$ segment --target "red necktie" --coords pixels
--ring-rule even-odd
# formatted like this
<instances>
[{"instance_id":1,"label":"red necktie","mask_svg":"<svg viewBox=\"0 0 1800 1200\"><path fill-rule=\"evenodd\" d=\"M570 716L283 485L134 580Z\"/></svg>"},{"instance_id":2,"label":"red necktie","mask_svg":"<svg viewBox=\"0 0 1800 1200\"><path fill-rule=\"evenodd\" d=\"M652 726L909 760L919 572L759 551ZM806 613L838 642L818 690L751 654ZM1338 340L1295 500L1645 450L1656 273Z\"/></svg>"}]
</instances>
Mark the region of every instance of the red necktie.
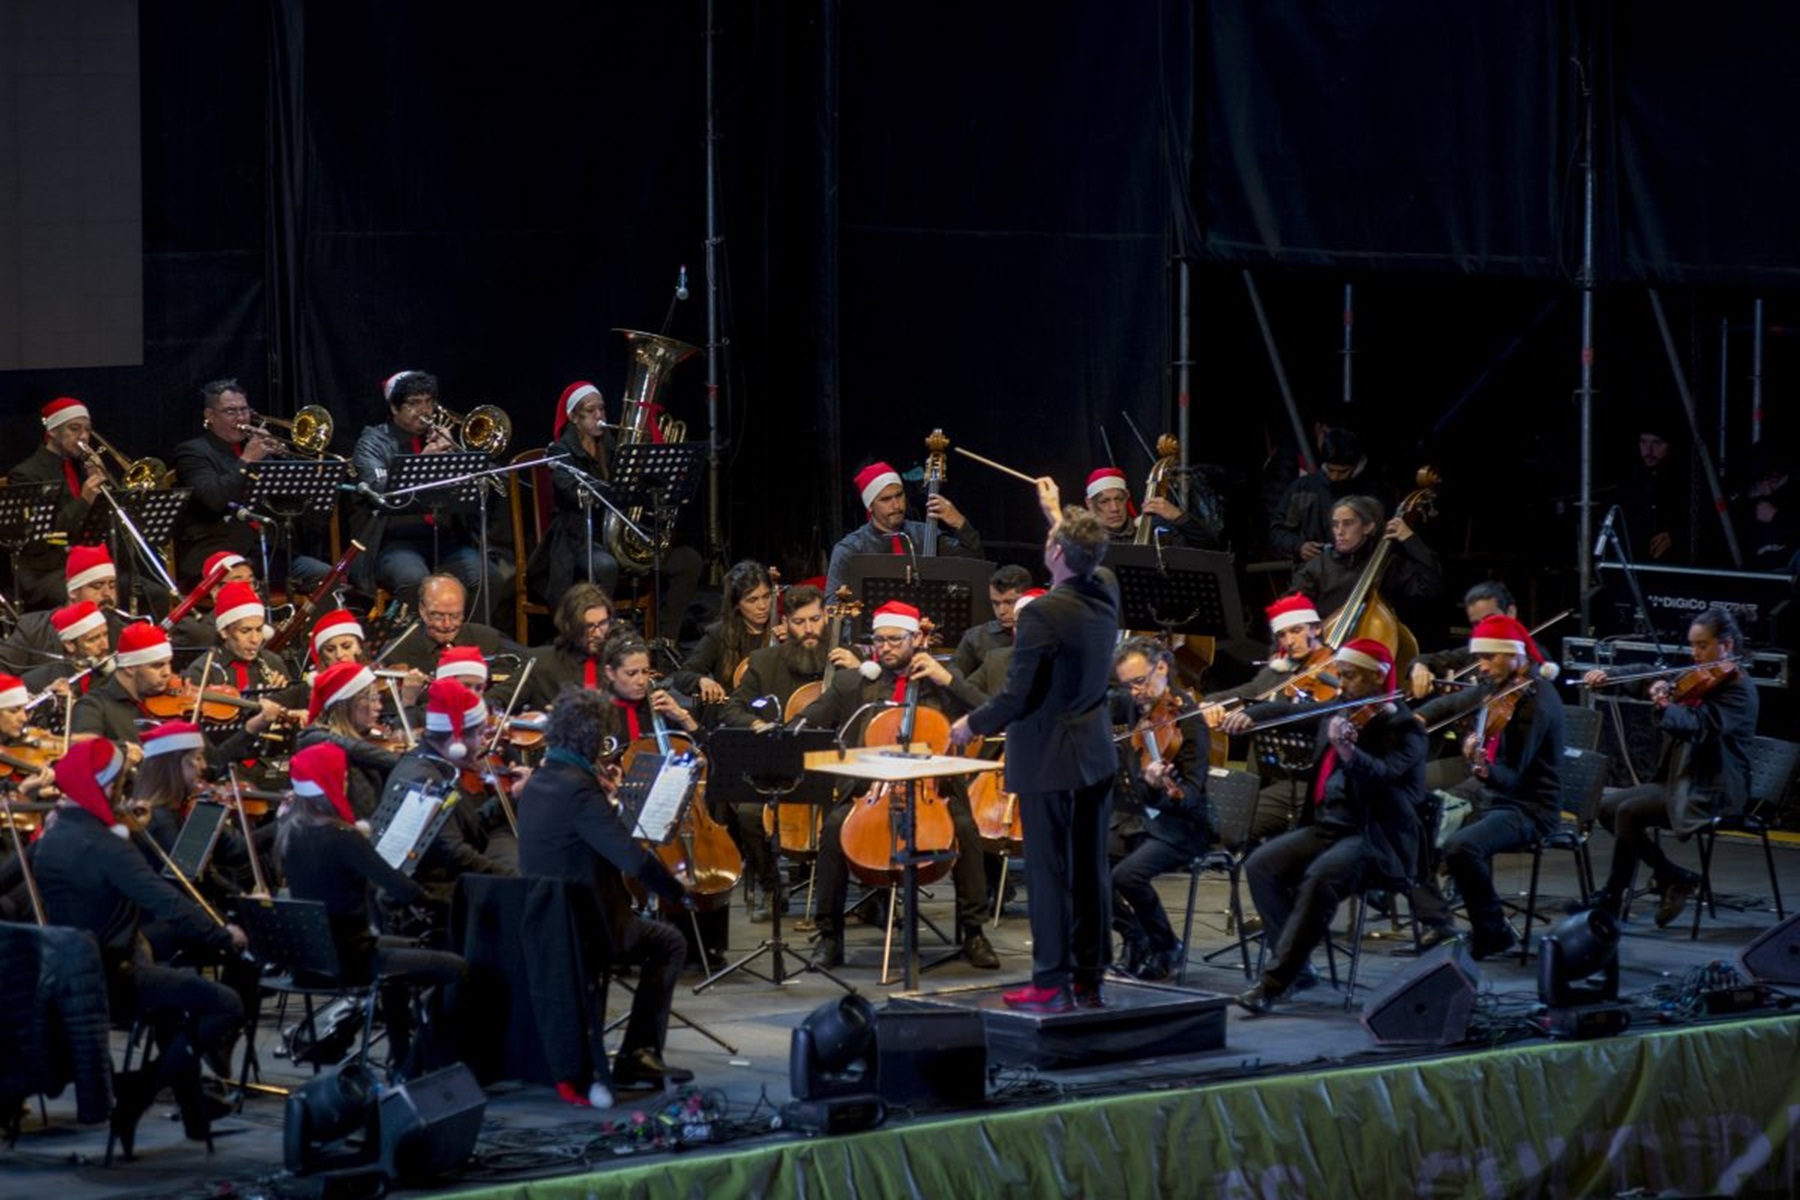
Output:
<instances>
[{"instance_id":1,"label":"red necktie","mask_svg":"<svg viewBox=\"0 0 1800 1200\"><path fill-rule=\"evenodd\" d=\"M634 741L639 739L641 735L637 706L634 702L626 701L615 696L612 703L624 711L630 740Z\"/></svg>"},{"instance_id":2,"label":"red necktie","mask_svg":"<svg viewBox=\"0 0 1800 1200\"><path fill-rule=\"evenodd\" d=\"M908 680L903 673L896 677L892 701L896 704L905 704L905 695Z\"/></svg>"},{"instance_id":3,"label":"red necktie","mask_svg":"<svg viewBox=\"0 0 1800 1200\"><path fill-rule=\"evenodd\" d=\"M900 555L905 553L902 539L896 534L891 537L891 552L895 555Z\"/></svg>"},{"instance_id":4,"label":"red necktie","mask_svg":"<svg viewBox=\"0 0 1800 1200\"><path fill-rule=\"evenodd\" d=\"M1323 803L1328 782L1338 764L1335 745L1328 745L1320 761L1320 769L1313 791L1313 800L1316 806Z\"/></svg>"},{"instance_id":5,"label":"red necktie","mask_svg":"<svg viewBox=\"0 0 1800 1200\"><path fill-rule=\"evenodd\" d=\"M584 687L588 690L594 690L597 686L597 672L596 659L588 658L584 664Z\"/></svg>"},{"instance_id":6,"label":"red necktie","mask_svg":"<svg viewBox=\"0 0 1800 1200\"><path fill-rule=\"evenodd\" d=\"M247 691L249 687L249 680L247 664L240 660L235 660L230 664L237 681L237 687L241 693Z\"/></svg>"},{"instance_id":7,"label":"red necktie","mask_svg":"<svg viewBox=\"0 0 1800 1200\"><path fill-rule=\"evenodd\" d=\"M64 458L63 465L66 483L72 496L79 496L81 489L81 482L72 461Z\"/></svg>"}]
</instances>

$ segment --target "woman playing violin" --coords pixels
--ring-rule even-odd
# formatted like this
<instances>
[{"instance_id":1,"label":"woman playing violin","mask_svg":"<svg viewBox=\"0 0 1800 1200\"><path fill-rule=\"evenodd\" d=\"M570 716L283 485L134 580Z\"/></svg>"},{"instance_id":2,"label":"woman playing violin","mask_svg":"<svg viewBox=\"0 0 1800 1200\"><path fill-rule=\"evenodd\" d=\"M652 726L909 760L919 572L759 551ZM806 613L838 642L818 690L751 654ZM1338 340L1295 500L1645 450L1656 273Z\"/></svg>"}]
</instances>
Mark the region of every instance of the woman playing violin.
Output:
<instances>
[{"instance_id":1,"label":"woman playing violin","mask_svg":"<svg viewBox=\"0 0 1800 1200\"><path fill-rule=\"evenodd\" d=\"M1734 662L1743 652L1743 636L1728 609L1714 605L1697 614L1686 632L1696 671L1651 681L1647 691L1666 742L1658 781L1617 791L1602 800L1601 823L1615 835L1615 853L1607 880L1593 904L1618 913L1641 860L1654 870L1650 888L1661 896L1654 920L1660 928L1676 920L1700 884L1701 876L1673 864L1654 837L1654 829L1671 829L1684 838L1715 816L1742 812L1749 801L1751 745L1759 713L1757 689ZM1592 670L1582 680L1591 689L1609 682L1605 670Z\"/></svg>"},{"instance_id":2,"label":"woman playing violin","mask_svg":"<svg viewBox=\"0 0 1800 1200\"><path fill-rule=\"evenodd\" d=\"M1199 749L1205 744L1189 726L1176 721L1196 706L1192 698L1171 683L1173 653L1152 638L1140 637L1125 642L1113 656L1115 682L1129 695L1130 717L1137 725L1121 752L1128 757L1129 789L1122 787L1115 799L1114 832L1123 827L1124 855L1111 867L1114 893L1113 926L1123 936L1125 972L1147 981L1165 980L1177 969L1184 952L1154 887L1156 876L1189 862L1212 843L1205 807L1206 766Z\"/></svg>"},{"instance_id":3,"label":"woman playing violin","mask_svg":"<svg viewBox=\"0 0 1800 1200\"><path fill-rule=\"evenodd\" d=\"M307 712L307 724L296 737L297 750L320 744L333 744L343 750L348 760L346 794L355 820L367 820L378 806L386 780L400 760L400 752L371 738L382 712L381 695L371 669L354 661L341 661L325 668L314 676Z\"/></svg>"}]
</instances>

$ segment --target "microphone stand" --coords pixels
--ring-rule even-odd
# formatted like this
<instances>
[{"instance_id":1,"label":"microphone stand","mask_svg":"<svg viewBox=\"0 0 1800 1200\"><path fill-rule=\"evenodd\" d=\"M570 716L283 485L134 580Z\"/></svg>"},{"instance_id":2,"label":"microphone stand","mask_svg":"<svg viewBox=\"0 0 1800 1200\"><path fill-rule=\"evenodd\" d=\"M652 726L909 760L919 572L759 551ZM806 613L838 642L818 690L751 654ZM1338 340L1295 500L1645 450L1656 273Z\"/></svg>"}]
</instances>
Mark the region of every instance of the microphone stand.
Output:
<instances>
[{"instance_id":1,"label":"microphone stand","mask_svg":"<svg viewBox=\"0 0 1800 1200\"><path fill-rule=\"evenodd\" d=\"M97 492L112 508L117 523L125 529L138 551L138 555L167 589L171 596L180 597L182 593L164 568L160 558L148 544L134 523L118 503L109 486L101 486Z\"/></svg>"},{"instance_id":2,"label":"microphone stand","mask_svg":"<svg viewBox=\"0 0 1800 1200\"><path fill-rule=\"evenodd\" d=\"M635 535L644 541L651 541L643 530L605 496L594 477L560 457L545 460L550 467L564 471L577 488L584 510L589 583L593 583L593 563L594 541L592 504L596 500L615 516Z\"/></svg>"},{"instance_id":3,"label":"microphone stand","mask_svg":"<svg viewBox=\"0 0 1800 1200\"><path fill-rule=\"evenodd\" d=\"M1604 565L1604 548L1609 545L1626 580L1633 599L1634 611L1634 630L1639 636L1654 643L1657 653L1656 666L1666 666L1665 656L1675 648L1665 645L1650 616L1646 597L1629 550L1628 539L1620 537L1614 523L1624 524L1624 515L1616 504L1604 522L1596 551L1596 566Z\"/></svg>"}]
</instances>

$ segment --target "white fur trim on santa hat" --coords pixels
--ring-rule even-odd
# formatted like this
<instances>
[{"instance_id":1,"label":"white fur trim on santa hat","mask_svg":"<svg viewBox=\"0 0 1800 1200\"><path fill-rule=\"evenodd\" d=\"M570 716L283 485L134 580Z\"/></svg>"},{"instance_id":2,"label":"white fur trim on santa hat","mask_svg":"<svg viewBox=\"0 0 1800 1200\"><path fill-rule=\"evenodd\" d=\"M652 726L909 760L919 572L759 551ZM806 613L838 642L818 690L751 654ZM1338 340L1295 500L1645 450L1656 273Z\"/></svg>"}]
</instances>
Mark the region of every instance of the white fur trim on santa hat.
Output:
<instances>
[{"instance_id":1,"label":"white fur trim on santa hat","mask_svg":"<svg viewBox=\"0 0 1800 1200\"><path fill-rule=\"evenodd\" d=\"M252 618L262 621L266 620L266 611L261 602L243 603L228 609L221 610L215 614L216 627L222 631L227 629L241 621Z\"/></svg>"},{"instance_id":2,"label":"white fur trim on santa hat","mask_svg":"<svg viewBox=\"0 0 1800 1200\"><path fill-rule=\"evenodd\" d=\"M362 626L353 619L346 618L318 626L314 631L312 638L312 648L315 654L320 652L324 643L339 636L352 635L360 641L367 641L366 634Z\"/></svg>"},{"instance_id":3,"label":"white fur trim on santa hat","mask_svg":"<svg viewBox=\"0 0 1800 1200\"><path fill-rule=\"evenodd\" d=\"M325 698L322 708L328 708L332 705L359 694L364 690L375 685L376 679L371 669L365 666L360 669L353 675L338 689Z\"/></svg>"},{"instance_id":4,"label":"white fur trim on santa hat","mask_svg":"<svg viewBox=\"0 0 1800 1200\"><path fill-rule=\"evenodd\" d=\"M0 692L0 709L10 709L24 706L30 699L29 691L21 683Z\"/></svg>"},{"instance_id":5,"label":"white fur trim on santa hat","mask_svg":"<svg viewBox=\"0 0 1800 1200\"><path fill-rule=\"evenodd\" d=\"M572 417L576 409L583 400L591 396L597 396L601 394L598 388L589 382L579 386L570 392L564 403L565 413Z\"/></svg>"},{"instance_id":6,"label":"white fur trim on santa hat","mask_svg":"<svg viewBox=\"0 0 1800 1200\"><path fill-rule=\"evenodd\" d=\"M1270 619L1271 632L1277 633L1297 625L1322 623L1319 614L1313 609L1297 609L1282 613Z\"/></svg>"},{"instance_id":7,"label":"white fur trim on santa hat","mask_svg":"<svg viewBox=\"0 0 1800 1200\"><path fill-rule=\"evenodd\" d=\"M172 733L157 737L146 739L143 743L142 748L145 758L156 757L168 753L183 752L203 749L205 744L203 735L197 730L190 733Z\"/></svg>"},{"instance_id":8,"label":"white fur trim on santa hat","mask_svg":"<svg viewBox=\"0 0 1800 1200\"><path fill-rule=\"evenodd\" d=\"M1122 471L1114 469L1103 469L1094 472L1090 477L1086 487L1086 497L1091 499L1103 492L1110 490L1129 491L1129 486Z\"/></svg>"},{"instance_id":9,"label":"white fur trim on santa hat","mask_svg":"<svg viewBox=\"0 0 1800 1200\"><path fill-rule=\"evenodd\" d=\"M1471 654L1507 653L1522 656L1528 654L1524 642L1514 639L1490 638L1471 638L1469 646Z\"/></svg>"},{"instance_id":10,"label":"white fur trim on santa hat","mask_svg":"<svg viewBox=\"0 0 1800 1200\"><path fill-rule=\"evenodd\" d=\"M860 495L865 508L871 508L876 498L891 485L900 484L902 480L899 474L891 468L874 476L862 487Z\"/></svg>"},{"instance_id":11,"label":"white fur trim on santa hat","mask_svg":"<svg viewBox=\"0 0 1800 1200\"><path fill-rule=\"evenodd\" d=\"M1357 666L1385 677L1389 669L1389 665L1368 654L1343 646L1335 652L1334 657L1337 661Z\"/></svg>"},{"instance_id":12,"label":"white fur trim on santa hat","mask_svg":"<svg viewBox=\"0 0 1800 1200\"><path fill-rule=\"evenodd\" d=\"M90 410L83 404L77 401L64 402L58 401L47 407L54 409L41 417L45 430L53 430L70 421L80 419L91 419Z\"/></svg>"}]
</instances>

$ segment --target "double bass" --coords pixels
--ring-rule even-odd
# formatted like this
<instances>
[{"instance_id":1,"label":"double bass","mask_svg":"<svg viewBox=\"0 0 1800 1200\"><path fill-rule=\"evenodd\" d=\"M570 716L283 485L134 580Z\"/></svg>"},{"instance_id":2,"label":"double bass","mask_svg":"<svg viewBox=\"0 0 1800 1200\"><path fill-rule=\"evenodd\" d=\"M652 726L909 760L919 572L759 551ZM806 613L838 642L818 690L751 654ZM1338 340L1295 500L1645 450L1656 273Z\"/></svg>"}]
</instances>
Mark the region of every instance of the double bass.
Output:
<instances>
[{"instance_id":1,"label":"double bass","mask_svg":"<svg viewBox=\"0 0 1800 1200\"><path fill-rule=\"evenodd\" d=\"M1390 561L1394 538L1379 536L1378 543L1345 604L1325 620L1324 642L1334 651L1351 639L1369 638L1380 642L1388 648L1396 663L1410 663L1418 657L1419 649L1415 636L1399 620L1394 611L1379 594L1379 583ZM1401 501L1393 515L1415 528L1435 512L1435 503L1441 476L1434 466L1427 465L1419 468L1416 475L1416 488Z\"/></svg>"}]
</instances>

